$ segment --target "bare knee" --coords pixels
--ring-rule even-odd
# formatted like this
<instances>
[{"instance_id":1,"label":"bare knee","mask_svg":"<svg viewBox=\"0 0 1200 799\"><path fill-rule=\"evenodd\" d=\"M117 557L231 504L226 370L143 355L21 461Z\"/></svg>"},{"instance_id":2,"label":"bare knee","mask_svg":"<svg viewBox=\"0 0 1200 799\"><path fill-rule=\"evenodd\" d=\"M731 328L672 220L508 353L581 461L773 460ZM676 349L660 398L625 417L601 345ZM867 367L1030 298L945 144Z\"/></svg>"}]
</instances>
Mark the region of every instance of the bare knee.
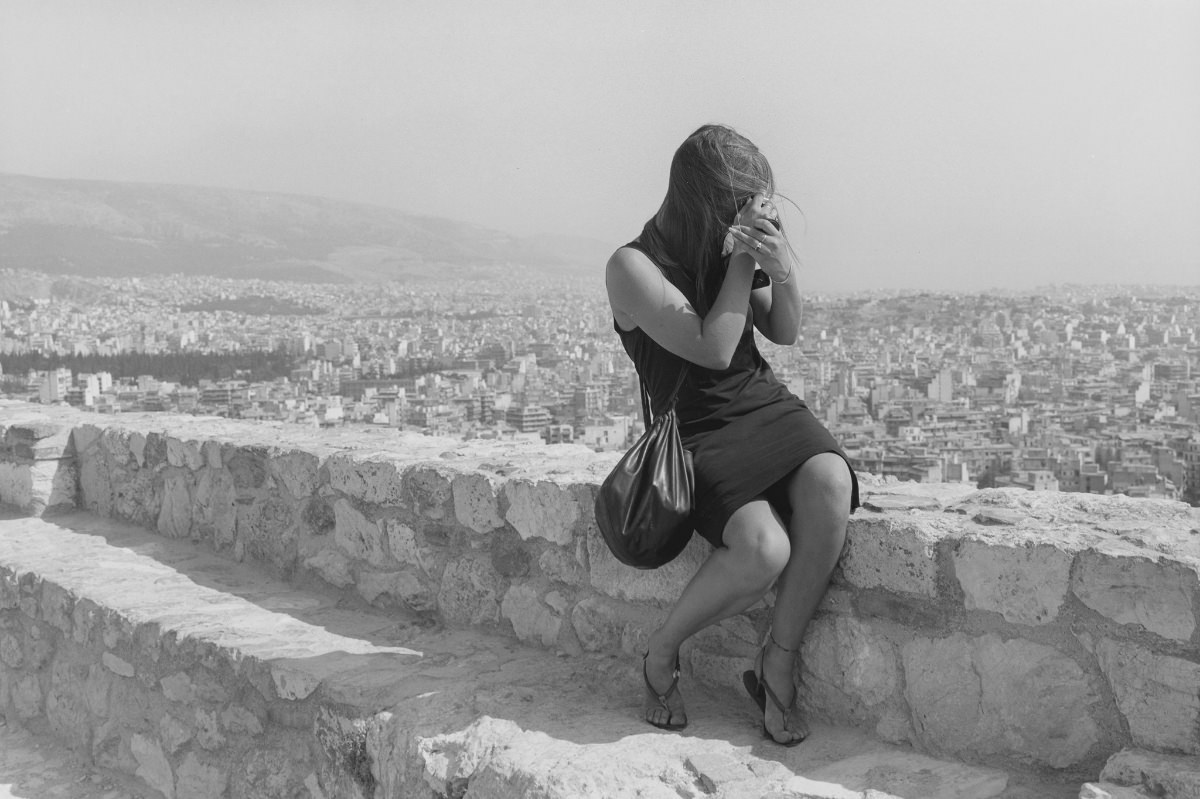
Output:
<instances>
[{"instance_id":1,"label":"bare knee","mask_svg":"<svg viewBox=\"0 0 1200 799\"><path fill-rule=\"evenodd\" d=\"M807 460L797 471L790 486L791 499L793 508L806 508L811 512L820 508L848 518L853 487L853 481L848 464L840 455L830 452L816 455Z\"/></svg>"},{"instance_id":2,"label":"bare knee","mask_svg":"<svg viewBox=\"0 0 1200 799\"><path fill-rule=\"evenodd\" d=\"M745 576L747 583L765 591L773 584L787 564L791 554L791 547L787 534L779 523L773 520L768 524L744 525L726 532L725 542L730 551L731 558Z\"/></svg>"}]
</instances>

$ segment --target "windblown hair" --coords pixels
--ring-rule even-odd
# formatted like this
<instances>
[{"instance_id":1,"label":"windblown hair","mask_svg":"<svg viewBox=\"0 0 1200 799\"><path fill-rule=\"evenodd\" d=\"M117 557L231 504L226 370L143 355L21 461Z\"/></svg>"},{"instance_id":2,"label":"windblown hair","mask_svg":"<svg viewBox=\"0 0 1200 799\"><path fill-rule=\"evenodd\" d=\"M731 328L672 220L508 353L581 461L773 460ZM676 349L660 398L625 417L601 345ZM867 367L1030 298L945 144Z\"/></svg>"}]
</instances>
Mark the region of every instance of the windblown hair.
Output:
<instances>
[{"instance_id":1,"label":"windblown hair","mask_svg":"<svg viewBox=\"0 0 1200 799\"><path fill-rule=\"evenodd\" d=\"M774 177L767 159L750 140L728 127L720 125L706 125L693 132L676 150L671 163L668 190L657 218L661 221L656 230L666 254L692 279L695 287L697 312L706 315L721 285L728 262L722 255L722 247L729 225L733 224L742 206L755 193L774 194Z\"/></svg>"}]
</instances>

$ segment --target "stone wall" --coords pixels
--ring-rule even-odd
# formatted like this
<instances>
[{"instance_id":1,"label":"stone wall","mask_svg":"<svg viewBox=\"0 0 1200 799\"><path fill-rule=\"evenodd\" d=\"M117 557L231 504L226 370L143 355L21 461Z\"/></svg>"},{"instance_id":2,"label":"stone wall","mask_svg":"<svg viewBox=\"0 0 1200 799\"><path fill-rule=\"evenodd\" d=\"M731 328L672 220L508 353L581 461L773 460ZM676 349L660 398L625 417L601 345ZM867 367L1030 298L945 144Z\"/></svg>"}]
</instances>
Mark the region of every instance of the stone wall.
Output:
<instances>
[{"instance_id":1,"label":"stone wall","mask_svg":"<svg viewBox=\"0 0 1200 799\"><path fill-rule=\"evenodd\" d=\"M1109 754L1127 745L1167 753L1200 754L1200 632L1200 512L1176 502L883 482L863 476L864 508L854 516L834 583L805 641L802 673L807 711L817 718L867 728L887 740L970 761L1094 774ZM320 580L378 606L425 614L448 625L481 625L560 652L619 651L634 656L709 549L699 538L676 561L657 571L630 570L612 559L596 530L591 510L596 486L618 456L572 447L451 441L381 430L320 432L276 425L161 415L102 417L37 406L0 404L0 501L34 513L71 502L100 514L130 520L173 538L188 538L297 582ZM770 599L696 637L682 654L691 677L736 690L770 618Z\"/></svg>"}]
</instances>

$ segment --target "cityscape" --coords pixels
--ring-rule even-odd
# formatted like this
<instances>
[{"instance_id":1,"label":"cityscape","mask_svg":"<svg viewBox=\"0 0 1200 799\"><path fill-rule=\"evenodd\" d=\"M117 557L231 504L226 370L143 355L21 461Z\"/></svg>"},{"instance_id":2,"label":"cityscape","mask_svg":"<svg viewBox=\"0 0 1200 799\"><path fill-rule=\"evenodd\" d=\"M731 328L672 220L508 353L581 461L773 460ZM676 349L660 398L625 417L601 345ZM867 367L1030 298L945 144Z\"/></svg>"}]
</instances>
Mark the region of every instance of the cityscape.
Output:
<instances>
[{"instance_id":1,"label":"cityscape","mask_svg":"<svg viewBox=\"0 0 1200 799\"><path fill-rule=\"evenodd\" d=\"M574 442L598 451L626 449L643 431L637 376L616 335L601 281L532 275L514 266L503 280L397 281L373 284L305 283L192 276L56 278L49 290L0 300L0 395L34 402L67 404L100 414L154 411L269 420L316 427L381 426L463 439L530 439L552 445ZM759 345L777 375L832 430L857 470L900 480L1178 499L1200 506L1200 288L1064 285L1027 292L952 293L882 291L807 297L800 339L793 346ZM34 273L0 268L0 285L33 284Z\"/></svg>"}]
</instances>

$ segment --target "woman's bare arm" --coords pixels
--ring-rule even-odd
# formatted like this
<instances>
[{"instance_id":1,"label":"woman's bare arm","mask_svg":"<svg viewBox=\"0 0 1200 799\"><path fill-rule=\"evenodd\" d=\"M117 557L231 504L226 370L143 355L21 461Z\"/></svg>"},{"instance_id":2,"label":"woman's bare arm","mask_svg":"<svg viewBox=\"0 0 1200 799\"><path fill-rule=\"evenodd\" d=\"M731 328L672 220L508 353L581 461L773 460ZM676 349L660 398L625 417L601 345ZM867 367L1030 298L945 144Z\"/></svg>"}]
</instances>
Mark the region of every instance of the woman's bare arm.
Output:
<instances>
[{"instance_id":1,"label":"woman's bare arm","mask_svg":"<svg viewBox=\"0 0 1200 799\"><path fill-rule=\"evenodd\" d=\"M745 326L749 307L750 284L754 269L754 260L744 253L735 253L731 258L724 282L706 317L701 317L682 293L669 282L645 254L633 248L624 247L617 250L606 265L606 280L609 298L617 322L625 329L639 327L656 342L672 353L705 368L724 369L728 367Z\"/></svg>"}]
</instances>

